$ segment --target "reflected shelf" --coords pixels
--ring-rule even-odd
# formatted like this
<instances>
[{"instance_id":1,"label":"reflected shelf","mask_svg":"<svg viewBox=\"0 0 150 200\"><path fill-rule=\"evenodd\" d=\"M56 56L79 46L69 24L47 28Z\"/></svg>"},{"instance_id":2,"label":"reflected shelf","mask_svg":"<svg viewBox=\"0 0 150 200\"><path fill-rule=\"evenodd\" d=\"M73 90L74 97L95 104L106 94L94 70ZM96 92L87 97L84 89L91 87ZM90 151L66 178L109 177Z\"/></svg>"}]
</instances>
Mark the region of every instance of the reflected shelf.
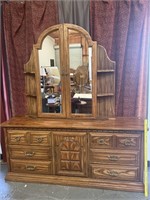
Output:
<instances>
[{"instance_id":1,"label":"reflected shelf","mask_svg":"<svg viewBox=\"0 0 150 200\"><path fill-rule=\"evenodd\" d=\"M33 72L24 72L24 74L33 75L35 75L35 72L31 71Z\"/></svg>"},{"instance_id":2,"label":"reflected shelf","mask_svg":"<svg viewBox=\"0 0 150 200\"><path fill-rule=\"evenodd\" d=\"M116 71L112 69L104 70L106 69L102 70L97 70L97 73L105 73L114 72Z\"/></svg>"},{"instance_id":3,"label":"reflected shelf","mask_svg":"<svg viewBox=\"0 0 150 200\"><path fill-rule=\"evenodd\" d=\"M103 97L114 96L114 93L105 93L101 94L97 94L97 97Z\"/></svg>"}]
</instances>

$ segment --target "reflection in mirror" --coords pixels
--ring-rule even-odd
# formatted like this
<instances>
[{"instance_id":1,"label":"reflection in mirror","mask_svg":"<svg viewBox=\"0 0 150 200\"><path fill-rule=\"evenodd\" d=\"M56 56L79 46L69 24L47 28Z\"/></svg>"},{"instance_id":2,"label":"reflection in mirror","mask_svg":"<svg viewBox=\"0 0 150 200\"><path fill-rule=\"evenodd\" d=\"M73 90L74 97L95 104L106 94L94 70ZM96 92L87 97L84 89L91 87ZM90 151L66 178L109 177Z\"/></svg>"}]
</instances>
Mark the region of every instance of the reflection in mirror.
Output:
<instances>
[{"instance_id":1,"label":"reflection in mirror","mask_svg":"<svg viewBox=\"0 0 150 200\"><path fill-rule=\"evenodd\" d=\"M42 43L42 48L38 51L39 55L40 77L41 83L40 81L41 87L41 94L42 112L47 113L61 113L62 111L61 98L61 86L60 81L61 83L60 71L60 67L59 48L59 41L58 36L59 32L58 31L54 31L52 32L46 36Z\"/></svg>"},{"instance_id":2,"label":"reflection in mirror","mask_svg":"<svg viewBox=\"0 0 150 200\"><path fill-rule=\"evenodd\" d=\"M85 114L91 114L92 112L92 69L91 71L92 65L91 60L92 52L92 48L88 46L88 44L85 37L77 31L69 29L69 50L70 70L70 84L71 104L71 111L72 113Z\"/></svg>"}]
</instances>

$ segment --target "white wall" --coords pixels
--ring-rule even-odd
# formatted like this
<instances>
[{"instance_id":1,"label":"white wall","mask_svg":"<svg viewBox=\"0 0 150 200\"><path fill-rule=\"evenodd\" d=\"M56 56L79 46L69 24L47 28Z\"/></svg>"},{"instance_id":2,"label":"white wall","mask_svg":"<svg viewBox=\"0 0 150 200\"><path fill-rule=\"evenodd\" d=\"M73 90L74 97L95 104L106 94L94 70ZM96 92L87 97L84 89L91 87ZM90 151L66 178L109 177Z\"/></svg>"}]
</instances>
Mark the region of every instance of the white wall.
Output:
<instances>
[{"instance_id":1,"label":"white wall","mask_svg":"<svg viewBox=\"0 0 150 200\"><path fill-rule=\"evenodd\" d=\"M55 59L56 57L55 62L56 60L55 64L60 70L60 59L59 46L57 44L55 47Z\"/></svg>"},{"instance_id":2,"label":"white wall","mask_svg":"<svg viewBox=\"0 0 150 200\"><path fill-rule=\"evenodd\" d=\"M70 44L69 47L70 61L70 68L74 69L76 70L78 66L82 65L82 51L81 44Z\"/></svg>"},{"instance_id":3,"label":"white wall","mask_svg":"<svg viewBox=\"0 0 150 200\"><path fill-rule=\"evenodd\" d=\"M81 44L70 44L69 47L69 54L70 64L70 68L75 69L77 69L78 66L82 65L82 49ZM60 65L60 61L59 46L57 46L59 45L55 46L55 50L56 62L56 67L57 65L59 69Z\"/></svg>"},{"instance_id":4,"label":"white wall","mask_svg":"<svg viewBox=\"0 0 150 200\"><path fill-rule=\"evenodd\" d=\"M54 39L49 36L47 36L43 41L42 46L42 48L43 49L39 50L39 64L40 68L42 66L50 66L50 59L54 59L54 64L55 62L55 52L54 47L55 43Z\"/></svg>"}]
</instances>

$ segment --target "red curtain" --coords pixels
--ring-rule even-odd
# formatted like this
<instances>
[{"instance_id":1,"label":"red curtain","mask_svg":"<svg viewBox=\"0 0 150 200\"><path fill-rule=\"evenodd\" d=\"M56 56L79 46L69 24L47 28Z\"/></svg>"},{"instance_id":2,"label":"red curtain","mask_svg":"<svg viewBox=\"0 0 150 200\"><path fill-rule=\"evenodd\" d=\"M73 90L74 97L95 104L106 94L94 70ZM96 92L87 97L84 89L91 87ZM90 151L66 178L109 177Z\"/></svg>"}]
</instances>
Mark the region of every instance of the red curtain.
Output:
<instances>
[{"instance_id":1,"label":"red curtain","mask_svg":"<svg viewBox=\"0 0 150 200\"><path fill-rule=\"evenodd\" d=\"M1 112L0 123L5 121L9 119L11 116L11 107L9 92L9 77L8 68L7 59L6 50L5 41L3 25L3 18L2 18L1 41L1 85L0 90L1 88L0 97L0 103L1 101L0 108ZM3 161L6 162L6 154L5 149L4 136L4 132L1 128L0 133L0 140L3 156ZM1 11L3 12L3 10L1 7Z\"/></svg>"},{"instance_id":2,"label":"red curtain","mask_svg":"<svg viewBox=\"0 0 150 200\"><path fill-rule=\"evenodd\" d=\"M24 69L24 65L29 59L33 45L37 40L41 32L45 29L52 25L57 24L58 20L57 13L57 1L7 1L9 3L3 2L3 11L4 27L7 49L8 60L9 66L11 90L10 94L12 98L12 112L13 116L20 115L24 115L26 111L25 92Z\"/></svg>"},{"instance_id":3,"label":"red curtain","mask_svg":"<svg viewBox=\"0 0 150 200\"><path fill-rule=\"evenodd\" d=\"M146 24L146 18L148 10L148 5L149 1L145 0L140 0L134 1L130 0L116 1L106 0L104 1L90 1L90 18L91 34L94 40L105 47L111 59L115 60L117 65L116 70L116 112L117 116L124 116L145 117L146 111L146 82L147 64L145 64L146 47L145 45L148 36ZM38 37L45 28L58 23L58 17L57 0L51 1L10 1L3 3L3 11L5 34L7 45L7 51L10 77L12 104L12 110L13 116L25 114L26 109L25 105L24 76L24 69L23 65L28 61L31 51L33 43L36 43Z\"/></svg>"},{"instance_id":4,"label":"red curtain","mask_svg":"<svg viewBox=\"0 0 150 200\"><path fill-rule=\"evenodd\" d=\"M116 61L116 116L139 117L143 118L146 117L147 84L148 58L147 52L148 46L148 26L148 16L149 12L148 7L149 1L145 0L140 0L134 1L130 0L116 1L107 0L103 1L90 1L90 16L91 32L92 38L105 47L110 58Z\"/></svg>"},{"instance_id":5,"label":"red curtain","mask_svg":"<svg viewBox=\"0 0 150 200\"><path fill-rule=\"evenodd\" d=\"M69 0L65 1L66 0L62 1L58 1L58 5L59 19L59 23L70 23L78 25L82 27L89 32L89 10L90 0L79 0L81 1L75 0Z\"/></svg>"},{"instance_id":6,"label":"red curtain","mask_svg":"<svg viewBox=\"0 0 150 200\"><path fill-rule=\"evenodd\" d=\"M1 85L0 102L1 102L0 107L1 112L0 123L1 123L7 120L11 117L11 110L10 105L11 105L8 92L9 91L9 87L7 81L8 80L7 65L5 58L5 52L4 48L5 44L4 45L4 40L3 40L2 41L2 54L1 61L2 59L1 70ZM3 129L0 129L0 142L2 150L3 157L3 161L6 162L6 155L5 146L4 137L4 133ZM3 39L3 34L3 33L1 33L2 39Z\"/></svg>"},{"instance_id":7,"label":"red curtain","mask_svg":"<svg viewBox=\"0 0 150 200\"><path fill-rule=\"evenodd\" d=\"M2 32L1 37L2 45L1 82L1 94L0 98L1 102L1 122L9 119L11 115L11 110L13 116L18 115L24 115L26 111L25 92L24 69L24 65L29 59L33 45L37 40L41 32L45 29L52 25L57 24L58 20L57 15L57 5L56 1L21 1L11 2L2 2ZM6 154L5 150L4 133L1 129L0 136L3 156L3 160L6 161ZM9 98L11 96L11 104ZM6 41L6 46L4 45ZM8 89L10 85L10 90Z\"/></svg>"}]
</instances>

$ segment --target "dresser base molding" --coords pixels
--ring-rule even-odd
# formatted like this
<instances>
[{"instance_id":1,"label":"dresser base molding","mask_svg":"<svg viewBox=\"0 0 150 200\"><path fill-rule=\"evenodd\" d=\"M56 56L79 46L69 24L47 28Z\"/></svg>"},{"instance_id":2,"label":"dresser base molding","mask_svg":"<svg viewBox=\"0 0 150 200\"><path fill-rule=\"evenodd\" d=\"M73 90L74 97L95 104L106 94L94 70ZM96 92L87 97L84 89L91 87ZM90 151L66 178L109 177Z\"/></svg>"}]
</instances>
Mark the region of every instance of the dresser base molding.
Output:
<instances>
[{"instance_id":1,"label":"dresser base molding","mask_svg":"<svg viewBox=\"0 0 150 200\"><path fill-rule=\"evenodd\" d=\"M95 179L74 177L54 176L40 175L30 174L18 173L8 172L8 173L5 179L7 181L25 182L36 183L54 184L59 185L73 186L82 187L90 187L102 189L117 190L123 191L138 192L143 192L143 183L139 182L131 182L107 180L99 180Z\"/></svg>"}]
</instances>

